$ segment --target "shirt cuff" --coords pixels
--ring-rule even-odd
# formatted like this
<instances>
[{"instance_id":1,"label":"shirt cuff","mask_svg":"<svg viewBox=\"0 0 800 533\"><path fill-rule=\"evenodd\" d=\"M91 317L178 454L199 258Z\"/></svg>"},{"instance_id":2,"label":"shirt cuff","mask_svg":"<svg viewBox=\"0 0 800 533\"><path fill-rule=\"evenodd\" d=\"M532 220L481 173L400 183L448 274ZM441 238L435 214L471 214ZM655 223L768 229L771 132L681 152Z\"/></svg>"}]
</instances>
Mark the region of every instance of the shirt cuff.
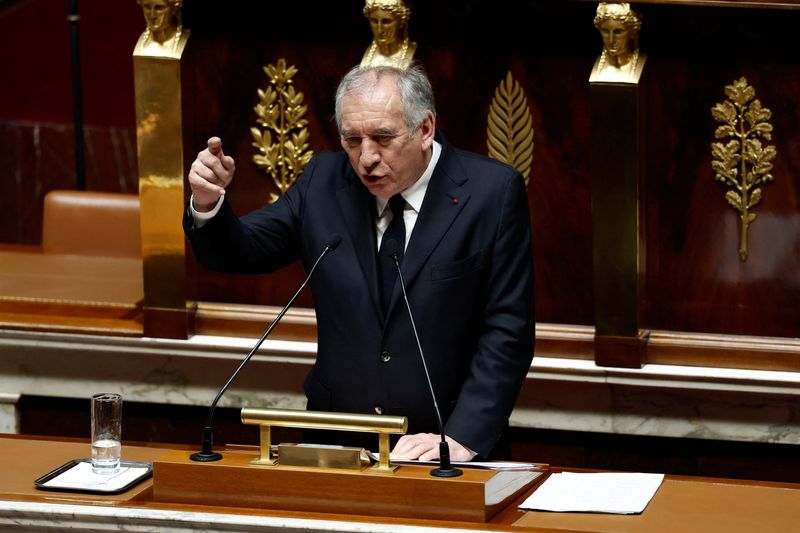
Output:
<instances>
[{"instance_id":1,"label":"shirt cuff","mask_svg":"<svg viewBox=\"0 0 800 533\"><path fill-rule=\"evenodd\" d=\"M197 229L202 227L217 214L220 209L225 195L220 196L214 208L207 212L199 212L194 207L193 194L189 201L190 211L194 221L194 225Z\"/></svg>"}]
</instances>

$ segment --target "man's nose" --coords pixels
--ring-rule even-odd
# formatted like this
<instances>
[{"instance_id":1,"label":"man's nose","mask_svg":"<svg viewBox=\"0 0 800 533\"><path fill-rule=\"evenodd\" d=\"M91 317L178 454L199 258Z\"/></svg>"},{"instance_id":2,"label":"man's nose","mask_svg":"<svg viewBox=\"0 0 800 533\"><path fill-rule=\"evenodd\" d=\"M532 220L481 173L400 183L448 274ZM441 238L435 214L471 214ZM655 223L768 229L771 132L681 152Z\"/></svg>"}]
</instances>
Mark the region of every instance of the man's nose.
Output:
<instances>
[{"instance_id":1,"label":"man's nose","mask_svg":"<svg viewBox=\"0 0 800 533\"><path fill-rule=\"evenodd\" d=\"M366 169L371 169L379 163L381 158L379 151L373 142L368 139L362 140L360 159L361 165Z\"/></svg>"}]
</instances>

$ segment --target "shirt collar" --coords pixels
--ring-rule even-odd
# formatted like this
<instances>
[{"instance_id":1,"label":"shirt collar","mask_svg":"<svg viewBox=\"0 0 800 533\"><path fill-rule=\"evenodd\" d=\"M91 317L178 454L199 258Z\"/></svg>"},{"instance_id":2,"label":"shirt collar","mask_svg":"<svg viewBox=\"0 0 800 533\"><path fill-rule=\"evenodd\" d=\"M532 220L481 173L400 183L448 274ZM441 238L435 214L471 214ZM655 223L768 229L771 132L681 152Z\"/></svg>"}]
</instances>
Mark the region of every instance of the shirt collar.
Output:
<instances>
[{"instance_id":1,"label":"shirt collar","mask_svg":"<svg viewBox=\"0 0 800 533\"><path fill-rule=\"evenodd\" d=\"M434 140L432 143L432 155L427 167L419 179L409 187L400 193L411 208L419 214L427 188L438 160L441 154L442 147L440 143ZM389 200L376 195L377 212L382 217Z\"/></svg>"}]
</instances>

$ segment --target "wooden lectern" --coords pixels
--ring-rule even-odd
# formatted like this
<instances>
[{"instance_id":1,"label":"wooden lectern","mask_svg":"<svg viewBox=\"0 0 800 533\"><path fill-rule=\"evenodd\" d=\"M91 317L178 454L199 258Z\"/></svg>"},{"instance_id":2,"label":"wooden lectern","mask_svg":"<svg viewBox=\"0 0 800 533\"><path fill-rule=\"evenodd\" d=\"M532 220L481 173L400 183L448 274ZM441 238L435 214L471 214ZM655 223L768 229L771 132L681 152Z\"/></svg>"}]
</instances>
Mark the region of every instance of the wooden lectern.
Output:
<instances>
[{"instance_id":1,"label":"wooden lectern","mask_svg":"<svg viewBox=\"0 0 800 533\"><path fill-rule=\"evenodd\" d=\"M487 522L542 476L543 469L500 471L484 469L465 469L462 476L453 479L430 476L430 466L389 465L389 433L406 432L406 418L357 414L271 409L242 409L243 423L262 424L261 448L251 451L227 451L221 460L210 462L194 462L189 451L170 451L153 463L153 500L159 502L273 509L279 510L478 522ZM376 432L380 437L380 462L375 466L357 464L338 468L287 465L287 461L273 460L269 428L273 426Z\"/></svg>"},{"instance_id":2,"label":"wooden lectern","mask_svg":"<svg viewBox=\"0 0 800 533\"><path fill-rule=\"evenodd\" d=\"M436 478L429 474L430 466L405 465L389 473L370 471L369 466L359 471L308 467L255 465L250 463L259 456L257 450L249 451L227 451L223 459L212 463L191 462L188 451L170 451L154 462L153 479L153 500L160 502L377 516L480 522L488 521L541 477L538 471L498 471L483 469L465 469L463 476L456 478Z\"/></svg>"}]
</instances>

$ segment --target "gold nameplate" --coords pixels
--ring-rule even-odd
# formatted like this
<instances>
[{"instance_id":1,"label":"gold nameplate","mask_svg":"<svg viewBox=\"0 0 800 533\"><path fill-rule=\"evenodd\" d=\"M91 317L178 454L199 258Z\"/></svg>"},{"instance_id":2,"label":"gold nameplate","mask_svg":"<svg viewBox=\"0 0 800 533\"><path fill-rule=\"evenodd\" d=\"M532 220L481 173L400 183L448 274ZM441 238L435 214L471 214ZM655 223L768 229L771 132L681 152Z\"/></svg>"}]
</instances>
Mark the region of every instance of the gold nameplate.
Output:
<instances>
[{"instance_id":1,"label":"gold nameplate","mask_svg":"<svg viewBox=\"0 0 800 533\"><path fill-rule=\"evenodd\" d=\"M278 464L292 466L304 466L360 470L362 465L363 448L309 444L281 443L278 447Z\"/></svg>"}]
</instances>

